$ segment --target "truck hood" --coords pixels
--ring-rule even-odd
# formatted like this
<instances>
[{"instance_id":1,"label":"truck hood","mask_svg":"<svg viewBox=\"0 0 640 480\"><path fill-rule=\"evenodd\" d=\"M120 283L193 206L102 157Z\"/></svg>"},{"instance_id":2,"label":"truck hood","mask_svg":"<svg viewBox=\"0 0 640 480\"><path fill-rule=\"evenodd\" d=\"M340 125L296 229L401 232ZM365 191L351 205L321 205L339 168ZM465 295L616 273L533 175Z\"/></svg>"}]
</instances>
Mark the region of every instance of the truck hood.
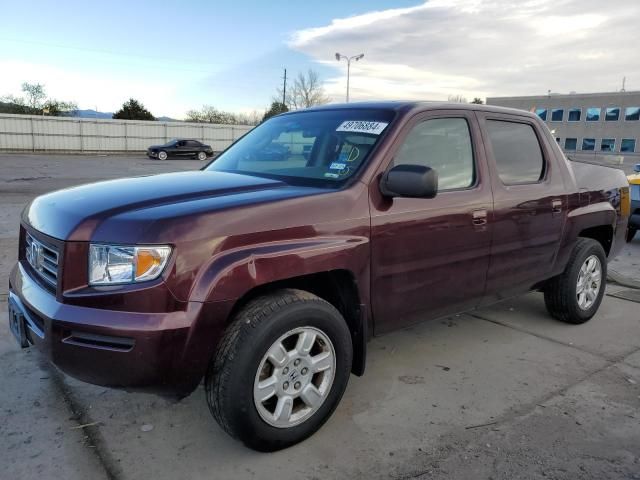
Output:
<instances>
[{"instance_id":1,"label":"truck hood","mask_svg":"<svg viewBox=\"0 0 640 480\"><path fill-rule=\"evenodd\" d=\"M291 186L281 181L231 173L207 171L190 171L120 179L78 186L42 195L31 202L23 211L23 221L42 233L61 240L94 241L113 241L115 237L124 240L137 238L151 222L177 216L192 215L204 210L208 212L218 209L225 209L258 202L270 201L310 194L319 189Z\"/></svg>"}]
</instances>

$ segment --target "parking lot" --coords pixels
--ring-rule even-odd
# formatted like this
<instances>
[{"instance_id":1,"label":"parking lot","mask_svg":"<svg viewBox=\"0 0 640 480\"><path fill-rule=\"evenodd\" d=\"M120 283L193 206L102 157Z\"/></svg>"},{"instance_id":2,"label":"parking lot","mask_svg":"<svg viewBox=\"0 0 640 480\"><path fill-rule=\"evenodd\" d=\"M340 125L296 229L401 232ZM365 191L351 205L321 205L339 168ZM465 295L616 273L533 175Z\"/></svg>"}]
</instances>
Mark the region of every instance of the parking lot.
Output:
<instances>
[{"instance_id":1,"label":"parking lot","mask_svg":"<svg viewBox=\"0 0 640 480\"><path fill-rule=\"evenodd\" d=\"M202 388L178 403L150 395L128 393L77 382L40 361L35 351L18 349L8 330L6 310L9 271L16 260L19 215L26 202L41 193L82 183L118 177L198 168L202 163L195 160L154 161L140 156L111 156L0 154L0 395L0 463L3 477L14 478L114 479L243 478L317 479L332 478L470 478L640 479L640 316L637 303L613 296L630 288L610 282L600 311L592 321L580 327L558 323L547 316L541 294L535 293L467 314L430 322L374 339L369 344L367 372L362 378L352 376L346 394L334 415L318 433L300 445L272 454L255 453L227 436L209 415ZM636 238L611 266L632 281L640 281L640 238Z\"/></svg>"}]
</instances>

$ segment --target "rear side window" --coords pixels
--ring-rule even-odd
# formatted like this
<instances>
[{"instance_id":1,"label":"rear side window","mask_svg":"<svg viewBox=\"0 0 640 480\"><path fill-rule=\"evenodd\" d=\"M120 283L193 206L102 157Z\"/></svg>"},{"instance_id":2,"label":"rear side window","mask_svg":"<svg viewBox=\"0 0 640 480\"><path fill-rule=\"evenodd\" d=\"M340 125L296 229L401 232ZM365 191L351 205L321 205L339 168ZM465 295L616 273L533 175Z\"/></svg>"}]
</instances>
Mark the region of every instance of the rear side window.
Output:
<instances>
[{"instance_id":1,"label":"rear side window","mask_svg":"<svg viewBox=\"0 0 640 480\"><path fill-rule=\"evenodd\" d=\"M468 123L464 118L443 118L423 121L415 126L409 133L396 154L393 165L407 164L427 166L435 170L438 176L438 191L467 188L474 184L474 165L471 140Z\"/></svg>"},{"instance_id":2,"label":"rear side window","mask_svg":"<svg viewBox=\"0 0 640 480\"><path fill-rule=\"evenodd\" d=\"M544 174L544 160L538 139L532 126L527 124L504 121L488 120L487 127L498 171L499 177L504 184L511 184L532 183L540 181Z\"/></svg>"}]
</instances>

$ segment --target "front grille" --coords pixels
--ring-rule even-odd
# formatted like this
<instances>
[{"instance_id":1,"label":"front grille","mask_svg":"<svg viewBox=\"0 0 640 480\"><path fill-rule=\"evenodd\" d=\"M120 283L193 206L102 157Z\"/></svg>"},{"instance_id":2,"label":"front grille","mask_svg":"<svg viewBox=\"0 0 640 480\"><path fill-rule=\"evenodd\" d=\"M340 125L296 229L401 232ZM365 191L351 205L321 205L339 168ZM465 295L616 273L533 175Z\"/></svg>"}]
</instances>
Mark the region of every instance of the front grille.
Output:
<instances>
[{"instance_id":1,"label":"front grille","mask_svg":"<svg viewBox=\"0 0 640 480\"><path fill-rule=\"evenodd\" d=\"M46 282L55 288L57 286L58 268L58 263L59 255L56 248L45 244L36 239L28 233L26 234L25 255L26 260L36 273Z\"/></svg>"}]
</instances>

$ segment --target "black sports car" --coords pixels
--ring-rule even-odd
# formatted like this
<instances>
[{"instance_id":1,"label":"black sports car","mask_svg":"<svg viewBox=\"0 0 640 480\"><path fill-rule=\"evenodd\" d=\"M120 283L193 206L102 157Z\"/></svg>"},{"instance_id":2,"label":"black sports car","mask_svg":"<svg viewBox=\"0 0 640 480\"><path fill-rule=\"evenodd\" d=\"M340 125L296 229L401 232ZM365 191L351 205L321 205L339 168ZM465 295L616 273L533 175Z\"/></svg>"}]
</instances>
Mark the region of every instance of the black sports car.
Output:
<instances>
[{"instance_id":1,"label":"black sports car","mask_svg":"<svg viewBox=\"0 0 640 480\"><path fill-rule=\"evenodd\" d=\"M207 157L213 156L213 150L210 145L206 145L196 140L188 139L174 139L163 145L158 145L150 146L147 150L147 155L151 158L155 158L161 160L165 160L169 157L187 158L196 158L200 160L206 160Z\"/></svg>"}]
</instances>

